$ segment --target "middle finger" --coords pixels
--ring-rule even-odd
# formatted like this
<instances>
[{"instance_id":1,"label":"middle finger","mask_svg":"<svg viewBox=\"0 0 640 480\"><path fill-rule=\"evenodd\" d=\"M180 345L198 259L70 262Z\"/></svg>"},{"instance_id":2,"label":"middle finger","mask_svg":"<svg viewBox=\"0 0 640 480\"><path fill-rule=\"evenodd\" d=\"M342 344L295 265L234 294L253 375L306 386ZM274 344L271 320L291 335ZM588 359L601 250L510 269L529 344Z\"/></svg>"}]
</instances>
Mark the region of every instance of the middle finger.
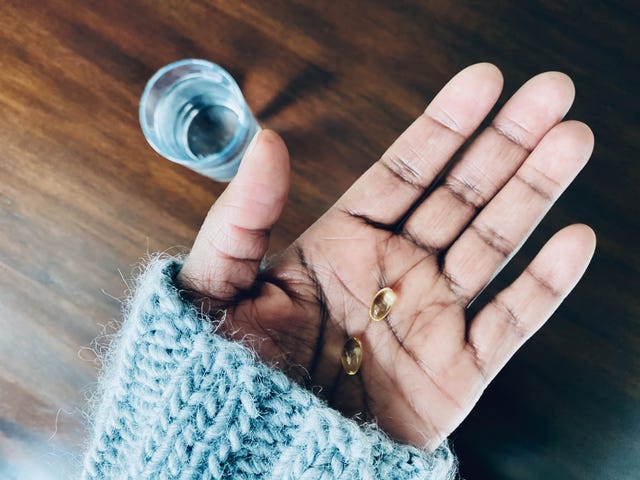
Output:
<instances>
[{"instance_id":1,"label":"middle finger","mask_svg":"<svg viewBox=\"0 0 640 480\"><path fill-rule=\"evenodd\" d=\"M451 170L442 182L408 219L404 227L404 234L431 251L445 250L457 237L479 210L493 197L515 172L548 131L562 119L572 104L574 96L574 87L569 77L559 72L546 72L531 79L522 86L504 106L489 127L485 129L463 154L460 160Z\"/></svg>"}]
</instances>

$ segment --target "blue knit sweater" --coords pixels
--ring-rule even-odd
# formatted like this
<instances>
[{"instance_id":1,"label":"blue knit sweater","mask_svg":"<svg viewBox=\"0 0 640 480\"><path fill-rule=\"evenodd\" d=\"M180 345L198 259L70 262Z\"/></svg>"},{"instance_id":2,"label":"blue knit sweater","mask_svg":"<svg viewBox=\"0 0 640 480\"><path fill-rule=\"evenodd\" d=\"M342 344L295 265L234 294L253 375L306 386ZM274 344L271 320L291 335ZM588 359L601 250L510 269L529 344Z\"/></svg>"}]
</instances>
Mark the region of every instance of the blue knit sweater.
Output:
<instances>
[{"instance_id":1,"label":"blue knit sweater","mask_svg":"<svg viewBox=\"0 0 640 480\"><path fill-rule=\"evenodd\" d=\"M257 360L255 354L240 344L228 341L214 333L212 323L199 315L193 306L183 300L173 283L181 265L175 258L153 261L138 281L137 291L128 305L123 326L106 361L93 417L92 432L84 464L83 479L214 479L225 478L324 479L452 479L456 462L445 443L432 453L395 443L373 426L361 426L330 408L313 394Z\"/></svg>"}]
</instances>

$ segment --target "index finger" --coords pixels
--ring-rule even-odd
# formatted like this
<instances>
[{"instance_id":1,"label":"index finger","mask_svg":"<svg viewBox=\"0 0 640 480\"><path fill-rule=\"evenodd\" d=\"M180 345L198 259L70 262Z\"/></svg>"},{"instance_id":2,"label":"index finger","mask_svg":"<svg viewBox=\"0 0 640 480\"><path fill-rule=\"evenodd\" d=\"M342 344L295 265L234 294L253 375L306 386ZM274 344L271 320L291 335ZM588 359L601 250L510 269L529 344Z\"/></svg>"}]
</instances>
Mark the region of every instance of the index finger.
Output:
<instances>
[{"instance_id":1,"label":"index finger","mask_svg":"<svg viewBox=\"0 0 640 480\"><path fill-rule=\"evenodd\" d=\"M503 78L497 67L487 63L479 63L466 68L453 77L436 96L426 109L391 146L374 165L362 175L337 203L336 207L376 223L392 225L400 221L433 181L455 153L478 127L496 102L502 90Z\"/></svg>"}]
</instances>

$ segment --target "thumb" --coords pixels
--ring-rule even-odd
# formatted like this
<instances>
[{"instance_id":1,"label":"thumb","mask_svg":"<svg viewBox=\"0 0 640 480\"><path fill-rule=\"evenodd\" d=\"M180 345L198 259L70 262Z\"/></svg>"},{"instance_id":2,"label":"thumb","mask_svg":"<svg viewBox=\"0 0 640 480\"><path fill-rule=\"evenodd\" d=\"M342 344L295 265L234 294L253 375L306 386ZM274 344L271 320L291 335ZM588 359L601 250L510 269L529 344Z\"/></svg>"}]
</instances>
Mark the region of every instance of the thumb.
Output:
<instances>
[{"instance_id":1,"label":"thumb","mask_svg":"<svg viewBox=\"0 0 640 480\"><path fill-rule=\"evenodd\" d=\"M287 198L289 186L289 155L283 140L272 130L263 130L256 135L246 152L236 176L211 208L201 228L190 253L180 273L179 280L183 286L222 303L230 301L240 292L251 287L255 280L260 263L268 247L270 229L279 218Z\"/></svg>"}]
</instances>

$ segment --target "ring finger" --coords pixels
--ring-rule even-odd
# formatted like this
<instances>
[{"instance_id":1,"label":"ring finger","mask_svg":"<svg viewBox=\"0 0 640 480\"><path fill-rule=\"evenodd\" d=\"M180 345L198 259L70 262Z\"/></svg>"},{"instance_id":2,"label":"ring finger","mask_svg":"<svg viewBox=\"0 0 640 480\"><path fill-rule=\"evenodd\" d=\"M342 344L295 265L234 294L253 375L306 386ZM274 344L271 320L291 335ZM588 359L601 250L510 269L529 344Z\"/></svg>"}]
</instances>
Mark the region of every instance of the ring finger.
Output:
<instances>
[{"instance_id":1,"label":"ring finger","mask_svg":"<svg viewBox=\"0 0 640 480\"><path fill-rule=\"evenodd\" d=\"M558 125L547 134L512 178L474 220L448 251L444 259L443 274L461 304L467 305L484 287L520 247L549 209L586 163L593 148L593 135L586 125L576 121L568 121Z\"/></svg>"}]
</instances>

